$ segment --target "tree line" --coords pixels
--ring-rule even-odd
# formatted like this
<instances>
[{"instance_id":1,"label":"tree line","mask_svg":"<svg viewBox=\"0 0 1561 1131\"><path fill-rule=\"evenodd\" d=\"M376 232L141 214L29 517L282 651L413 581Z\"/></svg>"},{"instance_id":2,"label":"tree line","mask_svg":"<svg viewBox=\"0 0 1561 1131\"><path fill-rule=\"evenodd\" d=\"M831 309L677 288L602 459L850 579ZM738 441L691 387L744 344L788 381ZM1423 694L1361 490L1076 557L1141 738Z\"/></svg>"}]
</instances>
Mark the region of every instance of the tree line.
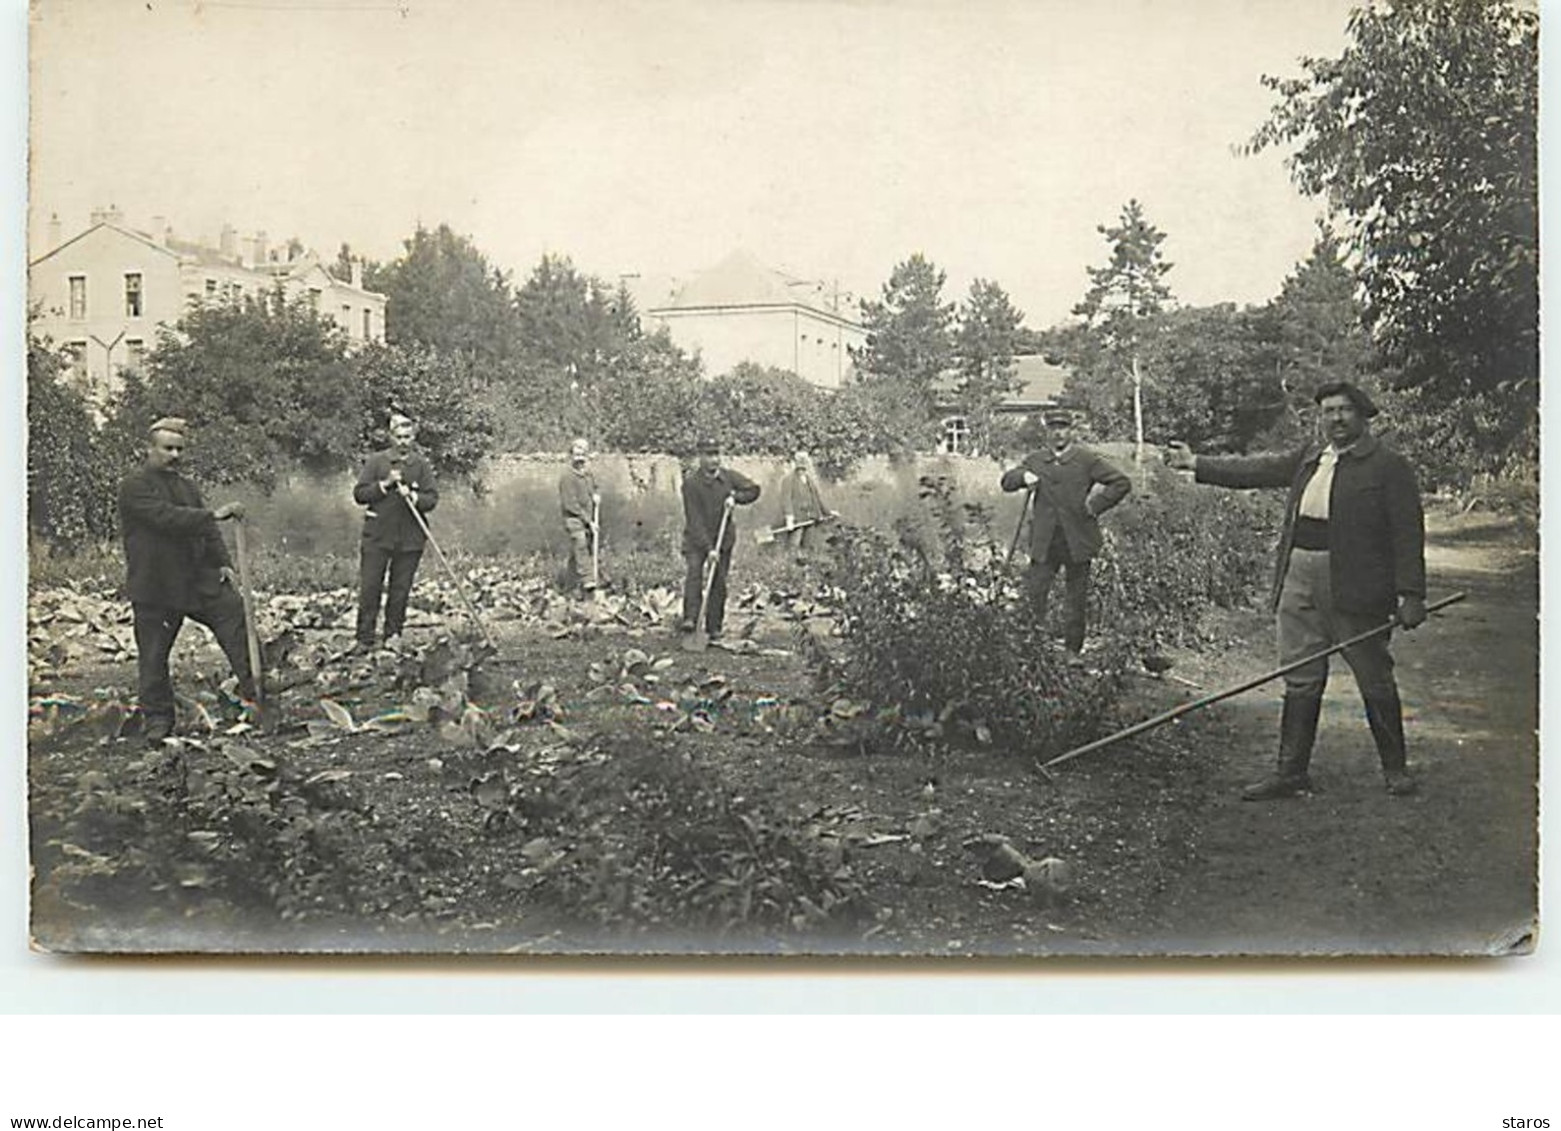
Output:
<instances>
[{"instance_id":1,"label":"tree line","mask_svg":"<svg viewBox=\"0 0 1561 1131\"><path fill-rule=\"evenodd\" d=\"M1338 58L1301 60L1301 78L1264 77L1274 107L1242 147L1248 154L1283 146L1296 187L1327 206L1311 251L1263 306L1177 304L1159 230L1136 199L1099 230L1107 246L1068 322L1034 331L997 281L976 278L961 303L944 301L945 272L919 251L895 265L879 296L859 303L865 343L851 352L856 381L830 394L785 371L746 365L712 376L661 329L646 329L627 290L578 270L567 256L545 255L519 285L449 225L416 229L393 261L365 264L364 285L387 295L387 342L352 349L340 329L280 293L192 307L125 380L100 427L60 376L66 364L49 342L28 338L29 520L32 531L59 543L83 542L112 533L112 482L137 458L146 422L168 412L188 416L202 428L192 463L205 479L270 486L292 471L343 472L377 441L388 411L397 407L422 421L422 438L443 474L473 478L493 450L560 450L576 434L607 450L689 452L697 434L713 434L734 450L778 454L806 446L827 471L841 472L865 454L928 450L936 439L938 406L958 404L981 451L1002 451L1027 441L994 410L1014 390L1015 356L1040 352L1071 370L1068 396L1082 403L1097 436L1183 439L1203 449L1243 451L1304 436L1312 389L1325 378L1352 377L1385 401L1396 440L1418 460L1428 483L1460 485L1479 472L1534 472L1537 458L1537 15L1508 0L1375 0L1350 16L1348 46ZM349 279L354 254L343 244L333 271Z\"/></svg>"}]
</instances>

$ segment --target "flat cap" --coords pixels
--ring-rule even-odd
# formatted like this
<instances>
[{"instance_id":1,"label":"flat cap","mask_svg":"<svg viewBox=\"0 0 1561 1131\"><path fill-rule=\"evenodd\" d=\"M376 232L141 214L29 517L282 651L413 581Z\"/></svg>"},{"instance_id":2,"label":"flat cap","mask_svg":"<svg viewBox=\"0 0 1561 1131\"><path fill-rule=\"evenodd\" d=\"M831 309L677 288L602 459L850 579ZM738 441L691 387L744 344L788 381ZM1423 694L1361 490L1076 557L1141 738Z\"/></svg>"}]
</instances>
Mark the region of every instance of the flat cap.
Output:
<instances>
[{"instance_id":1,"label":"flat cap","mask_svg":"<svg viewBox=\"0 0 1561 1131\"><path fill-rule=\"evenodd\" d=\"M158 419L149 427L149 433L165 432L177 434L181 436L187 435L189 429L188 422L183 418L169 416Z\"/></svg>"},{"instance_id":2,"label":"flat cap","mask_svg":"<svg viewBox=\"0 0 1561 1131\"><path fill-rule=\"evenodd\" d=\"M1342 395L1349 399L1359 413L1366 419L1374 418L1380 410L1364 391L1351 382L1342 380L1325 383L1318 388L1314 395L1314 403L1320 404L1326 397Z\"/></svg>"},{"instance_id":3,"label":"flat cap","mask_svg":"<svg viewBox=\"0 0 1561 1131\"><path fill-rule=\"evenodd\" d=\"M709 436L701 437L696 446L696 452L699 454L720 454L721 450L721 446L719 442L716 438Z\"/></svg>"}]
</instances>

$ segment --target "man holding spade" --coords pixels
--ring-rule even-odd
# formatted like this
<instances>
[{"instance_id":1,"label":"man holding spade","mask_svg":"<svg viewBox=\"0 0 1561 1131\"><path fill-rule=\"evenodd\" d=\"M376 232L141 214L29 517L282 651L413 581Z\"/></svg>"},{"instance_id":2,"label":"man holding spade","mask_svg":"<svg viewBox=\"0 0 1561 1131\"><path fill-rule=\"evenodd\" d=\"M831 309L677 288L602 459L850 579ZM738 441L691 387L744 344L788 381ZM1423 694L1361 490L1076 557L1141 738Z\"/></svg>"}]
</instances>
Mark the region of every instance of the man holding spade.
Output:
<instances>
[{"instance_id":1,"label":"man holding spade","mask_svg":"<svg viewBox=\"0 0 1561 1131\"><path fill-rule=\"evenodd\" d=\"M697 445L698 466L685 475L682 488L685 523L682 545L686 565L681 632L694 634L706 629L710 640L720 639L724 619L726 584L736 534L730 517L734 506L751 504L760 496L760 487L741 473L721 466L719 443L707 438ZM706 577L707 568L714 572Z\"/></svg>"},{"instance_id":2,"label":"man holding spade","mask_svg":"<svg viewBox=\"0 0 1561 1131\"><path fill-rule=\"evenodd\" d=\"M255 677L247 649L247 622L233 562L216 524L243 517L242 504L233 501L213 510L207 509L196 486L180 473L189 430L186 420L167 416L155 422L149 430L146 462L121 482L118 505L127 566L127 591L132 604L138 660L138 700L148 743L157 743L171 735L175 721L174 693L169 668L171 650L185 618L196 620L211 629L238 680L237 695L246 700L256 699Z\"/></svg>"}]
</instances>

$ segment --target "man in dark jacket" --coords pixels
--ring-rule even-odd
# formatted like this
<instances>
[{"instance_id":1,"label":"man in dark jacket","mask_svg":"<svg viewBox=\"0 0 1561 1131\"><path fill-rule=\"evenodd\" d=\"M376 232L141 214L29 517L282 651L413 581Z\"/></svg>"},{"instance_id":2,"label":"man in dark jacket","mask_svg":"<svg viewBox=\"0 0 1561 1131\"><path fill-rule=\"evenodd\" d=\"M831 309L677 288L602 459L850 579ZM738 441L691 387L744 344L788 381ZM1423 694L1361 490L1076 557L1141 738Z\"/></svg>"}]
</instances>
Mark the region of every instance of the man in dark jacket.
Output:
<instances>
[{"instance_id":1,"label":"man in dark jacket","mask_svg":"<svg viewBox=\"0 0 1561 1131\"><path fill-rule=\"evenodd\" d=\"M728 518L734 506L752 504L760 495L760 486L740 473L720 465L720 446L713 440L702 440L698 446L698 466L685 475L682 488L685 522L682 547L686 565L681 632L695 632L707 562L715 571L705 612L705 626L711 640L720 638L724 621L726 585L735 538L735 524ZM727 519L719 547L716 541L724 515Z\"/></svg>"},{"instance_id":2,"label":"man in dark jacket","mask_svg":"<svg viewBox=\"0 0 1561 1131\"><path fill-rule=\"evenodd\" d=\"M1033 493L1028 589L1040 620L1045 621L1051 587L1059 569L1065 572L1064 646L1074 653L1081 652L1087 629L1088 580L1090 565L1103 544L1098 518L1130 493L1131 483L1127 476L1093 451L1075 443L1073 411L1062 407L1047 408L1043 416L1048 443L1002 476L1001 487L1006 493L1029 488Z\"/></svg>"},{"instance_id":3,"label":"man in dark jacket","mask_svg":"<svg viewBox=\"0 0 1561 1131\"><path fill-rule=\"evenodd\" d=\"M425 455L413 447L417 428L410 418L396 413L389 420L391 447L371 454L359 477L353 492L356 503L367 507L360 546L360 594L356 630L357 647L362 650L373 649L381 598L384 593L384 635L387 641L398 638L403 629L409 597L426 540L423 528L412 508L424 516L438 505L438 493L432 469ZM387 569L389 574L388 595L384 592Z\"/></svg>"},{"instance_id":4,"label":"man in dark jacket","mask_svg":"<svg viewBox=\"0 0 1561 1131\"><path fill-rule=\"evenodd\" d=\"M600 494L593 474L588 468L589 446L585 439L577 439L571 444L570 465L560 474L558 486L563 524L570 543L568 574L571 588L577 585L589 593L596 587L596 576L590 565L593 561L592 538L600 538L595 526L599 519Z\"/></svg>"},{"instance_id":5,"label":"man in dark jacket","mask_svg":"<svg viewBox=\"0 0 1561 1131\"><path fill-rule=\"evenodd\" d=\"M1272 601L1276 613L1281 664L1289 664L1390 621L1412 630L1426 619L1423 509L1416 478L1408 462L1372 436L1367 423L1379 410L1361 389L1343 381L1325 384L1315 393L1327 446L1308 445L1288 453L1238 457L1195 456L1185 445L1173 445L1165 457L1171 467L1193 471L1197 481L1228 487L1289 487L1276 564ZM1360 690L1388 791L1395 796L1414 793L1417 785L1407 773L1402 711L1389 648L1388 632L1343 650ZM1251 800L1291 797L1310 789L1309 767L1329 666L1325 657L1286 675L1277 772L1243 792Z\"/></svg>"},{"instance_id":6,"label":"man in dark jacket","mask_svg":"<svg viewBox=\"0 0 1561 1131\"><path fill-rule=\"evenodd\" d=\"M186 616L209 627L238 679L238 695L247 700L255 699L255 685L247 651L245 614L230 556L216 523L243 517L242 505L234 501L214 510L207 509L196 486L179 472L189 428L183 419L168 417L159 420L150 428L146 462L121 482L118 505L127 566L127 593L132 604L138 657L138 699L149 743L160 742L172 733L176 709L168 662L172 648Z\"/></svg>"}]
</instances>

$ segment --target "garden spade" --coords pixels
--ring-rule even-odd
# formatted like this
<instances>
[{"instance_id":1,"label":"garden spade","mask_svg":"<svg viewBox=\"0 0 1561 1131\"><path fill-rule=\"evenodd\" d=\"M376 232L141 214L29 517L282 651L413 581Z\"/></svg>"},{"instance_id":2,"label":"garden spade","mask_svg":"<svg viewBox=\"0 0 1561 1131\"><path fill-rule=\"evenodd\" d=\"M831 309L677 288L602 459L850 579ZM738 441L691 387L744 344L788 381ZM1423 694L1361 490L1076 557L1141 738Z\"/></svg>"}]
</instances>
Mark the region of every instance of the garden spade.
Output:
<instances>
[{"instance_id":1,"label":"garden spade","mask_svg":"<svg viewBox=\"0 0 1561 1131\"><path fill-rule=\"evenodd\" d=\"M251 574L244 519L240 519L235 525L235 539L240 591L244 611L247 649L255 691L257 709L264 710L264 671L251 584Z\"/></svg>"},{"instance_id":2,"label":"garden spade","mask_svg":"<svg viewBox=\"0 0 1561 1131\"><path fill-rule=\"evenodd\" d=\"M812 519L800 522L774 527L764 527L754 531L754 537L757 544L762 545L772 545L780 535L817 525L821 520Z\"/></svg>"},{"instance_id":3,"label":"garden spade","mask_svg":"<svg viewBox=\"0 0 1561 1131\"><path fill-rule=\"evenodd\" d=\"M702 652L709 646L709 640L705 620L710 595L720 562L720 553L732 507L728 506L724 508L713 550L707 554L701 597L693 630L682 643L683 650L691 652Z\"/></svg>"},{"instance_id":4,"label":"garden spade","mask_svg":"<svg viewBox=\"0 0 1561 1131\"><path fill-rule=\"evenodd\" d=\"M422 531L428 544L433 550L467 609L468 613L491 651L498 652L497 646L460 579L446 558L433 535L424 517L407 493L402 493L402 497Z\"/></svg>"}]
</instances>

